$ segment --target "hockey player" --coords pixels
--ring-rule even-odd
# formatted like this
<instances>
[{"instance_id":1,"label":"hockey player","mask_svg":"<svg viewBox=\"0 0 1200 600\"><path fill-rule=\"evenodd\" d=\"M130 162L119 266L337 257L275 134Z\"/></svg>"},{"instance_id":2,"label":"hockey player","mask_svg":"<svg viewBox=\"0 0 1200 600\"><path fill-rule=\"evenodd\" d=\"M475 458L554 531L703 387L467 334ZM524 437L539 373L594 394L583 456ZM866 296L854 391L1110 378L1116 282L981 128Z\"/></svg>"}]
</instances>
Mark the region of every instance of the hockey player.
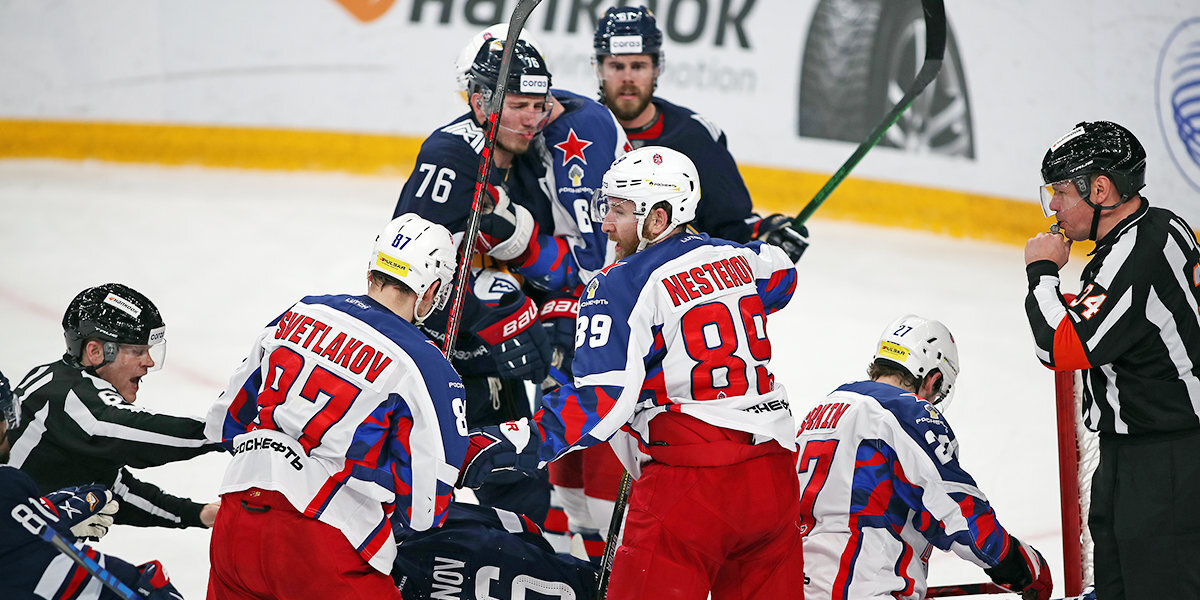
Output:
<instances>
[{"instance_id":1,"label":"hockey player","mask_svg":"<svg viewBox=\"0 0 1200 600\"><path fill-rule=\"evenodd\" d=\"M1061 234L1042 233L1029 240L1024 251L1029 290L1025 305L1041 362L1055 371L1083 370L1083 419L1089 429L1100 432L1100 461L1093 477L1089 524L1093 541L1096 591L1099 598L1200 598L1200 523L1194 510L1178 499L1200 496L1200 385L1200 255L1193 227L1169 210L1151 206L1140 192L1145 183L1146 153L1137 138L1125 127L1108 121L1082 122L1048 148L1041 163L1043 210L1056 218ZM1090 261L1083 269L1080 293L1070 302L1060 292L1059 270L1069 261L1072 242L1095 241Z\"/></svg>"},{"instance_id":2,"label":"hockey player","mask_svg":"<svg viewBox=\"0 0 1200 600\"><path fill-rule=\"evenodd\" d=\"M554 102L547 124L526 153L516 156L509 184L512 198L522 200L518 206L498 207L481 218L481 230L488 241L486 249L490 256L504 260L525 278L527 291L542 302L540 317L554 351L555 365L568 375L574 351L575 327L579 293L596 272L614 260L613 249L599 223L591 221L588 206L611 162L630 149L624 132L607 108L593 100L556 87L551 89ZM549 466L550 481L555 484L554 508L568 520L570 534L578 534L588 555L598 563L623 468L606 444L570 456ZM461 81L468 82L473 50L486 40L506 36L507 23L486 29L470 41L457 62ZM552 539L568 531L551 531L552 521L545 526ZM523 33L521 37L537 50L538 44ZM555 546L566 552L568 541Z\"/></svg>"},{"instance_id":3,"label":"hockey player","mask_svg":"<svg viewBox=\"0 0 1200 600\"><path fill-rule=\"evenodd\" d=\"M211 541L210 598L400 598L389 575L395 555L392 519L400 530L423 531L442 523L464 457L466 426L462 381L436 347L413 325L446 304L455 267L455 250L447 229L410 214L393 219L378 236L368 270L366 295L307 296L291 306L261 332L247 358L209 414L206 432L235 453L220 490L224 501Z\"/></svg>"},{"instance_id":4,"label":"hockey player","mask_svg":"<svg viewBox=\"0 0 1200 600\"><path fill-rule=\"evenodd\" d=\"M2 466L8 459L7 433L16 422L15 400L4 375L0 372L0 413L5 417L0 423L0 565L4 565L4 574L0 579L0 598L37 598L45 600L118 600L116 596L84 569L39 537L44 527L51 527L69 542L102 538L107 532L120 505L102 485L90 485L64 489L42 496L35 483L27 474L11 466ZM180 597L163 572L161 564L155 561L135 567L117 558L104 555L87 546L79 546L83 552L142 597L158 600L172 600Z\"/></svg>"},{"instance_id":5,"label":"hockey player","mask_svg":"<svg viewBox=\"0 0 1200 600\"><path fill-rule=\"evenodd\" d=\"M600 99L616 116L634 147L649 145L665 146L686 154L705 176L705 185L693 227L712 236L740 242L756 239L780 246L795 263L809 244L807 228L793 229L789 216L776 214L761 218L752 212L752 202L736 164L727 147L726 135L719 127L699 114L653 95L665 64L661 31L652 12L645 7L612 6L598 22L593 40L594 63L599 81Z\"/></svg>"},{"instance_id":6,"label":"hockey player","mask_svg":"<svg viewBox=\"0 0 1200 600\"><path fill-rule=\"evenodd\" d=\"M870 380L843 385L808 411L799 428L802 530L805 559L805 594L810 598L914 600L925 597L929 555L933 547L953 552L985 569L994 582L1022 594L1026 600L1048 600L1052 590L1051 574L1040 553L1009 534L999 523L987 499L958 461L958 442L942 414L949 403L960 365L954 339L942 323L907 314L884 329L868 372Z\"/></svg>"},{"instance_id":7,"label":"hockey player","mask_svg":"<svg viewBox=\"0 0 1200 600\"><path fill-rule=\"evenodd\" d=\"M12 464L32 476L42 493L77 485L100 483L112 489L125 508L116 517L117 524L170 527L212 527L219 504L202 504L167 494L154 485L137 480L126 467L145 468L182 460L220 449L205 441L201 419L154 413L134 405L144 375L162 367L166 341L164 322L157 308L148 298L123 284L111 283L84 289L71 301L62 320L67 350L61 360L34 368L16 388L19 406L19 422L10 435Z\"/></svg>"},{"instance_id":8,"label":"hockey player","mask_svg":"<svg viewBox=\"0 0 1200 600\"><path fill-rule=\"evenodd\" d=\"M585 561L569 556L558 556L544 538L538 525L524 513L541 508L537 503L513 506L519 513L488 506L455 502L451 504L445 521L437 528L410 534L400 542L393 572L393 577L406 600L437 598L488 598L496 600L519 600L526 597L547 597L588 600L595 594L596 569ZM502 478L502 474L494 474L490 479Z\"/></svg>"},{"instance_id":9,"label":"hockey player","mask_svg":"<svg viewBox=\"0 0 1200 600\"><path fill-rule=\"evenodd\" d=\"M580 303L573 382L546 397L530 442L544 461L609 440L636 481L631 494L622 543L613 566L609 595L616 598L712 598L801 598L803 594L794 426L786 395L767 367L771 355L766 316L787 304L796 286L793 262L777 247L757 242L743 245L686 231L695 214L702 182L689 158L669 148L646 146L619 158L605 175L593 216L616 245L618 260L590 281ZM501 430L476 433L461 482L469 486L498 467L529 470L514 434ZM500 426L522 430L520 422Z\"/></svg>"},{"instance_id":10,"label":"hockey player","mask_svg":"<svg viewBox=\"0 0 1200 600\"><path fill-rule=\"evenodd\" d=\"M462 319L451 361L464 377L467 393L468 422L474 427L531 415L529 402L522 379L540 382L548 375L551 349L537 318L537 307L508 276L496 277L486 271L477 272L478 281L464 299ZM431 134L422 145L413 172L405 183L393 215L412 212L443 226L458 237L465 231L471 209L480 156L485 143L486 102L496 88L503 45L491 39L477 48L469 74L468 112ZM549 94L551 76L538 52L522 40L514 48L513 69L506 83L505 107L496 132L490 183L491 203L500 205L502 213L509 204L504 188L515 156L526 152L547 120L553 99ZM436 341L444 340L448 314L441 312L433 315L421 328ZM495 282L502 290L494 301L484 302Z\"/></svg>"}]
</instances>

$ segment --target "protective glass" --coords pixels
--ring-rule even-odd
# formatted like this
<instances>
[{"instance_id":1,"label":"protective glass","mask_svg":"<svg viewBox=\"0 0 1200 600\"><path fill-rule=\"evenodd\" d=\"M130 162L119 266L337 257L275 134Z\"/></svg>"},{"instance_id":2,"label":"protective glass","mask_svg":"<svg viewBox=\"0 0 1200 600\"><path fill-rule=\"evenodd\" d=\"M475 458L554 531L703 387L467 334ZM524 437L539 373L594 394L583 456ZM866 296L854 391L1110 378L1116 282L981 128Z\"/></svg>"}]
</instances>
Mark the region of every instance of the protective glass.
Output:
<instances>
[{"instance_id":1,"label":"protective glass","mask_svg":"<svg viewBox=\"0 0 1200 600\"><path fill-rule=\"evenodd\" d=\"M535 121L534 128L535 133L542 131L548 122L554 103L554 97L550 94L536 98L520 95L515 97L506 95L503 111L500 117L500 129L519 134L525 133L526 122Z\"/></svg>"},{"instance_id":2,"label":"protective glass","mask_svg":"<svg viewBox=\"0 0 1200 600\"><path fill-rule=\"evenodd\" d=\"M627 199L611 196L602 191L602 189L597 189L594 193L590 205L590 215L593 223L603 223L615 206L622 205L626 207L617 211L613 215L614 220L626 219L633 220L637 218L634 208L634 203Z\"/></svg>"},{"instance_id":3,"label":"protective glass","mask_svg":"<svg viewBox=\"0 0 1200 600\"><path fill-rule=\"evenodd\" d=\"M153 372L161 369L165 362L166 343L165 338L165 326L151 330L150 343L146 345L136 344L118 344L118 352L137 357L148 356L153 363L147 370Z\"/></svg>"},{"instance_id":4,"label":"protective glass","mask_svg":"<svg viewBox=\"0 0 1200 600\"><path fill-rule=\"evenodd\" d=\"M1050 207L1051 202L1057 195L1062 199L1070 198L1073 191L1076 195L1076 201L1081 200L1083 194L1087 192L1087 181L1083 178L1078 177L1070 179L1062 180L1051 183L1044 184L1039 187L1039 200L1045 217L1050 217L1056 214Z\"/></svg>"}]
</instances>

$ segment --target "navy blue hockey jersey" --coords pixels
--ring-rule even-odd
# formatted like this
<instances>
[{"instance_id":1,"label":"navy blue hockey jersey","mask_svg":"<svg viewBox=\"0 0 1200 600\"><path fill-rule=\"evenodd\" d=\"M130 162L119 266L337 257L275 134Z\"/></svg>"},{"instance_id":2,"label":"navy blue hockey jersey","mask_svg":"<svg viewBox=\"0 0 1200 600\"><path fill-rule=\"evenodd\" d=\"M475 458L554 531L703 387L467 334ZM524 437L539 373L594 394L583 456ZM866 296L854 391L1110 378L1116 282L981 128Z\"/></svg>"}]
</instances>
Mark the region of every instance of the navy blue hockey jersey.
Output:
<instances>
[{"instance_id":1,"label":"navy blue hockey jersey","mask_svg":"<svg viewBox=\"0 0 1200 600\"><path fill-rule=\"evenodd\" d=\"M42 497L34 481L25 473L11 466L0 465L0 563L3 567L3 574L0 578L0 597L9 600L41 599L50 600L118 600L116 596L71 559L40 538L39 534L43 527L50 526L69 541L74 538L49 501ZM134 566L117 558L104 555L85 545L77 545L86 554L124 583L133 587L141 575Z\"/></svg>"},{"instance_id":2,"label":"navy blue hockey jersey","mask_svg":"<svg viewBox=\"0 0 1200 600\"><path fill-rule=\"evenodd\" d=\"M596 568L587 562L570 556L557 555L541 535L539 528L524 515L490 507L453 503L444 523L438 528L415 533L401 541L394 565L393 576L405 599L450 598L465 600L511 600L525 598L591 599L596 581Z\"/></svg>"},{"instance_id":3,"label":"navy blue hockey jersey","mask_svg":"<svg viewBox=\"0 0 1200 600\"><path fill-rule=\"evenodd\" d=\"M701 178L701 196L696 219L690 224L699 231L715 237L743 243L750 240L755 219L752 214L752 202L736 163L727 148L726 135L717 125L691 110L655 97L651 100L658 110L658 118L646 130L626 132L634 148L650 145L664 146L681 152L688 156L696 166Z\"/></svg>"}]
</instances>

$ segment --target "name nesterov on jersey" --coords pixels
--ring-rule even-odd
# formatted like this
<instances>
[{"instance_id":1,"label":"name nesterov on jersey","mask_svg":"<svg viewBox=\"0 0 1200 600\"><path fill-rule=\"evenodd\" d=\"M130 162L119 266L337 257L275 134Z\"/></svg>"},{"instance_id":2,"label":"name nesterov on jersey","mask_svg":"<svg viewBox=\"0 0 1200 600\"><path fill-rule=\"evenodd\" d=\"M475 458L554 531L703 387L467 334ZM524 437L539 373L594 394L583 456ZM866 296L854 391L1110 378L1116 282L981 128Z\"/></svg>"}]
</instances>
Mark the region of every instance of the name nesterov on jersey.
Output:
<instances>
[{"instance_id":1,"label":"name nesterov on jersey","mask_svg":"<svg viewBox=\"0 0 1200 600\"><path fill-rule=\"evenodd\" d=\"M344 332L337 331L327 345L323 345L325 340L334 328L312 317L299 312L287 311L280 319L274 338L297 344L302 348L310 351L318 356L340 365L358 376L364 373L367 381L373 383L383 371L387 369L392 362L392 358L387 356L382 352Z\"/></svg>"},{"instance_id":2,"label":"name nesterov on jersey","mask_svg":"<svg viewBox=\"0 0 1200 600\"><path fill-rule=\"evenodd\" d=\"M750 284L754 282L753 272L747 259L740 256L732 257L690 268L662 279L661 282L676 307L682 304L724 289Z\"/></svg>"}]
</instances>

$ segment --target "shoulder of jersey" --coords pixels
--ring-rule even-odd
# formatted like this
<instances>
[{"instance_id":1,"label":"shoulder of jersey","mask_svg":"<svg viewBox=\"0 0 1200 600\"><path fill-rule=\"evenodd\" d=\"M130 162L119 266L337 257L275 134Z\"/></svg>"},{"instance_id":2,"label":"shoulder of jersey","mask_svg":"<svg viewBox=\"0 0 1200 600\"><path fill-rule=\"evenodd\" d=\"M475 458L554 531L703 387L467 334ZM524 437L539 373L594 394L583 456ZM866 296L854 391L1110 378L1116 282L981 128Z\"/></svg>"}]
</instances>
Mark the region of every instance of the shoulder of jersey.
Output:
<instances>
[{"instance_id":1,"label":"shoulder of jersey","mask_svg":"<svg viewBox=\"0 0 1200 600\"><path fill-rule=\"evenodd\" d=\"M838 389L858 393L875 399L881 407L892 413L902 422L916 424L945 424L942 414L933 404L919 397L915 394L890 385L867 381L843 385Z\"/></svg>"},{"instance_id":2,"label":"shoulder of jersey","mask_svg":"<svg viewBox=\"0 0 1200 600\"><path fill-rule=\"evenodd\" d=\"M478 154L486 142L486 135L482 128L475 123L469 113L465 113L450 123L435 130L422 144L420 152L425 158L442 153L451 154L469 152L473 154Z\"/></svg>"},{"instance_id":3,"label":"shoulder of jersey","mask_svg":"<svg viewBox=\"0 0 1200 600\"><path fill-rule=\"evenodd\" d=\"M723 133L722 129L703 115L685 107L679 106L656 97L655 101L664 115L664 136L672 133L684 137L680 142L715 144Z\"/></svg>"}]
</instances>

